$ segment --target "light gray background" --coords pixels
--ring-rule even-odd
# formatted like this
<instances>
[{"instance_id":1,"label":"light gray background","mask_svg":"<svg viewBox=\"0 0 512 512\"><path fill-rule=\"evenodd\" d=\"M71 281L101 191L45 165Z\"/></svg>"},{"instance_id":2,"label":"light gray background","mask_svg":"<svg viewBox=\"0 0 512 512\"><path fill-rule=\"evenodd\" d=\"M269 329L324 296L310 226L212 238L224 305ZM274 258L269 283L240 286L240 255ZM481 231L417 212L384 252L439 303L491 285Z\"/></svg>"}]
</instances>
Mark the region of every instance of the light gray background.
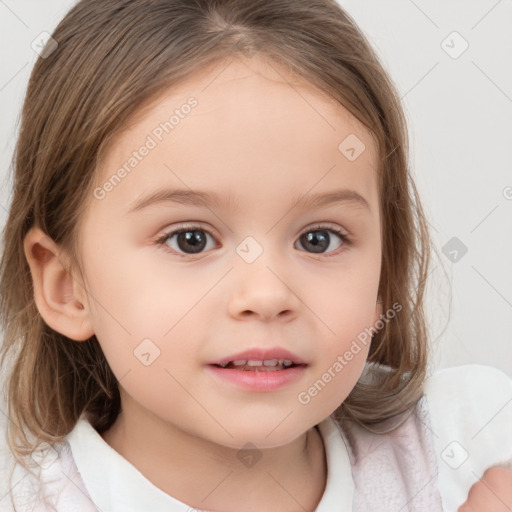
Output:
<instances>
[{"instance_id":1,"label":"light gray background","mask_svg":"<svg viewBox=\"0 0 512 512\"><path fill-rule=\"evenodd\" d=\"M441 258L434 258L429 293L428 312L434 350L433 368L476 362L498 367L512 376L512 30L512 0L455 1L437 0L342 0L341 4L347 9L373 44L399 90L409 123L413 173L429 218L433 240ZM0 224L3 228L10 197L11 180L9 163L16 138L18 117L28 78L37 56L30 46L42 31L51 32L75 1L67 0L0 0L0 149L1 153ZM468 248L465 255L454 244L453 237Z\"/></svg>"}]
</instances>

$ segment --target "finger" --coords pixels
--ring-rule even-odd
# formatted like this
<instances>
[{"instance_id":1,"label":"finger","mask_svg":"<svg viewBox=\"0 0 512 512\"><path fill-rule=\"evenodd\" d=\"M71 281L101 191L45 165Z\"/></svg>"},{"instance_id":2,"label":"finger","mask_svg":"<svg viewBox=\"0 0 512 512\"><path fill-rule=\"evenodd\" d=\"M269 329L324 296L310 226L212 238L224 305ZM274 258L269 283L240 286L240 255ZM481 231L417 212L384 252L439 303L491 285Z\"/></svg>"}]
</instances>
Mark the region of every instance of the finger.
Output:
<instances>
[{"instance_id":1,"label":"finger","mask_svg":"<svg viewBox=\"0 0 512 512\"><path fill-rule=\"evenodd\" d=\"M512 509L512 472L507 469L499 467L494 467L487 470L479 481L473 485L468 495L468 499L458 510L458 512L510 512Z\"/></svg>"}]
</instances>

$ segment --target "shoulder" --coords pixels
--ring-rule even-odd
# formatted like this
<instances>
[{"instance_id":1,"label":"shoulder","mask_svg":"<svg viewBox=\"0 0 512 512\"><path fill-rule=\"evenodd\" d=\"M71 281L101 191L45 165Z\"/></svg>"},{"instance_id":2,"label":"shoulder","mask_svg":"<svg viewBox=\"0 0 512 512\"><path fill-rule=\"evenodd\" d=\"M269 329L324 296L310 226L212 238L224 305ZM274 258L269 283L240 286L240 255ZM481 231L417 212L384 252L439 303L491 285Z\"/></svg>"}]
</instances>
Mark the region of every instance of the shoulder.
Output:
<instances>
[{"instance_id":1,"label":"shoulder","mask_svg":"<svg viewBox=\"0 0 512 512\"><path fill-rule=\"evenodd\" d=\"M16 460L7 443L5 425L6 424L2 424L2 433L0 451L0 510L3 512L13 512L16 510L30 510L39 511L35 497L38 492L38 487L39 481L35 476L20 465Z\"/></svg>"},{"instance_id":2,"label":"shoulder","mask_svg":"<svg viewBox=\"0 0 512 512\"><path fill-rule=\"evenodd\" d=\"M97 511L84 486L80 475L74 462L68 441L52 446L44 443L45 447L33 453L29 462L32 467L33 473L28 471L16 461L5 440L5 436L1 439L4 441L0 447L0 511L5 512L13 512L17 510L30 510L34 512L40 512L51 510L62 512L70 510L78 510L86 512Z\"/></svg>"},{"instance_id":3,"label":"shoulder","mask_svg":"<svg viewBox=\"0 0 512 512\"><path fill-rule=\"evenodd\" d=\"M478 364L471 364L439 370L426 380L424 394L427 401L439 472L438 479L441 493L446 510L456 510L466 499L470 488L483 474L487 468L500 464L509 464L512 458L512 378L500 370L492 367Z\"/></svg>"},{"instance_id":4,"label":"shoulder","mask_svg":"<svg viewBox=\"0 0 512 512\"><path fill-rule=\"evenodd\" d=\"M506 396L506 392L512 390L512 377L497 368L481 364L468 364L466 365L445 368L436 371L427 379L425 388L431 393L435 393L442 387L448 385L443 394L454 395L468 395L467 390L472 390L474 399L478 396L486 396L486 392L493 391Z\"/></svg>"},{"instance_id":5,"label":"shoulder","mask_svg":"<svg viewBox=\"0 0 512 512\"><path fill-rule=\"evenodd\" d=\"M424 394L427 399L433 422L444 432L471 434L471 438L490 439L492 435L499 434L502 439L510 430L510 421L512 417L512 378L497 368L478 364L472 364L447 368L437 371L427 379L424 389Z\"/></svg>"}]
</instances>

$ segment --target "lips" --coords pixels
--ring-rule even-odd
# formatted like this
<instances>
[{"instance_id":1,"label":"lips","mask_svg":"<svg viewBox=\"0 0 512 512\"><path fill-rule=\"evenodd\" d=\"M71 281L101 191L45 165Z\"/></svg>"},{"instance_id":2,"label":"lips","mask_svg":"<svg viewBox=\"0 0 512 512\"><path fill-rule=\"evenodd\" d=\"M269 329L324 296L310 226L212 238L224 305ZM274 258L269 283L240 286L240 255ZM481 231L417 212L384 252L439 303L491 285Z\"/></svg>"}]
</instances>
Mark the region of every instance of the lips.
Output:
<instances>
[{"instance_id":1,"label":"lips","mask_svg":"<svg viewBox=\"0 0 512 512\"><path fill-rule=\"evenodd\" d=\"M295 354L281 347L271 348L272 349L257 348L248 350L227 356L212 362L208 364L221 368L251 371L273 371L282 370L305 364L304 360Z\"/></svg>"},{"instance_id":2,"label":"lips","mask_svg":"<svg viewBox=\"0 0 512 512\"><path fill-rule=\"evenodd\" d=\"M285 349L277 347L270 349L256 348L221 358L206 365L206 369L212 377L212 382L220 392L227 386L234 386L238 391L253 393L265 393L278 392L304 380L307 373L308 364L300 357Z\"/></svg>"}]
</instances>

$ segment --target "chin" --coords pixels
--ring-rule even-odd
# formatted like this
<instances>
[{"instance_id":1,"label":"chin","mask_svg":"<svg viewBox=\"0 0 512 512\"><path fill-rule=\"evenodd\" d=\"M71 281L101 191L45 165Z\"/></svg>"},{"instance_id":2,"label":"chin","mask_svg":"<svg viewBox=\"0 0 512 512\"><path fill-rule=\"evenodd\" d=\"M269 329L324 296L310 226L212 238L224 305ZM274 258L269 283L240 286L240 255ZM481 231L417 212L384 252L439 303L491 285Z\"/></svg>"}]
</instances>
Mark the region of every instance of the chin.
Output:
<instances>
[{"instance_id":1,"label":"chin","mask_svg":"<svg viewBox=\"0 0 512 512\"><path fill-rule=\"evenodd\" d=\"M250 445L260 449L271 449L284 446L294 441L306 433L310 429L306 426L302 429L295 424L279 425L279 422L273 422L271 427L257 423L256 421L253 425L226 426L232 437L225 435L219 440L215 440L218 444L238 450L246 448Z\"/></svg>"}]
</instances>

